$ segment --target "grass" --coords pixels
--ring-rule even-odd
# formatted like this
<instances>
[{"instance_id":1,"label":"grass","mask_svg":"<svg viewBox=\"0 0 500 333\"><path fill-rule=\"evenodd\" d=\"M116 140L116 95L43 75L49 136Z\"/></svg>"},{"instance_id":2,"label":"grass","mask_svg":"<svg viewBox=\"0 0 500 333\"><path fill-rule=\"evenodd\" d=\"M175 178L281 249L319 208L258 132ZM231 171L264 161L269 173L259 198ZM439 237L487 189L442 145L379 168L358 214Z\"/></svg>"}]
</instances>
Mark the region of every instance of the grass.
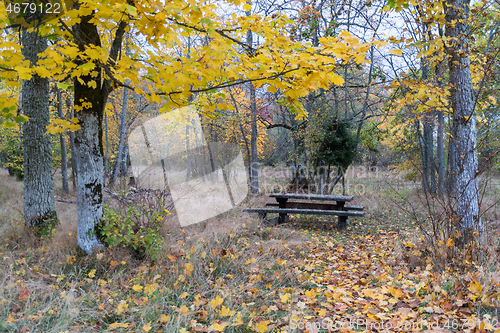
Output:
<instances>
[{"instance_id":1,"label":"grass","mask_svg":"<svg viewBox=\"0 0 500 333\"><path fill-rule=\"evenodd\" d=\"M334 322L342 324L354 319L364 324L352 327L352 331L367 331L376 323L400 322L406 316L416 322L436 320L448 314L454 318L481 320L485 315L496 316L497 309L487 302L487 296L495 298L498 264L490 261L488 272L477 269L468 274L432 271L424 260L423 265L413 267L405 257L408 251L402 243L417 237L414 222L409 214L396 208L402 199L394 194L394 186L404 190L405 200L413 200L418 193L386 173L375 179L367 177L353 177L350 182L364 185L364 195L357 195L353 204L365 206L366 218L353 220L346 231L338 232L329 217L295 217L290 223L274 227L261 226L255 218L236 209L202 223L181 229L174 221L168 221L167 235L159 257L138 260L125 249L107 248L86 256L77 250L75 204L56 203L61 224L50 240L38 240L23 231L22 210L22 184L0 172L0 229L3 241L0 247L0 300L0 332L100 332L105 331L130 332L300 332L306 324ZM249 198L245 204L250 207L262 206L269 199L264 195ZM384 179L392 179L393 186L388 186Z\"/></svg>"}]
</instances>

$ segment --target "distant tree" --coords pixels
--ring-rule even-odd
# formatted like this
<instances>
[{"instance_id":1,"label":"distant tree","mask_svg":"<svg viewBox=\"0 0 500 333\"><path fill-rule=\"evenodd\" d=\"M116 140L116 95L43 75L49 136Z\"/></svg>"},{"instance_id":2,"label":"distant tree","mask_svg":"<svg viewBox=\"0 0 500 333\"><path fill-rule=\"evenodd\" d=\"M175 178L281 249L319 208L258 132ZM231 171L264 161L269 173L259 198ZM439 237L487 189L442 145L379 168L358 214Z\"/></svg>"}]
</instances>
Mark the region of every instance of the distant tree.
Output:
<instances>
[{"instance_id":1,"label":"distant tree","mask_svg":"<svg viewBox=\"0 0 500 333\"><path fill-rule=\"evenodd\" d=\"M350 121L333 117L330 121L326 121L322 126L323 132L323 138L319 144L316 155L315 167L320 175L320 179L324 179L326 170L328 177L332 168L338 173L328 190L330 194L338 180L342 177L349 166L354 160L356 156L357 146L357 141L356 136L352 131ZM320 187L323 187L323 181L320 181ZM329 184L329 178L325 182Z\"/></svg>"}]
</instances>

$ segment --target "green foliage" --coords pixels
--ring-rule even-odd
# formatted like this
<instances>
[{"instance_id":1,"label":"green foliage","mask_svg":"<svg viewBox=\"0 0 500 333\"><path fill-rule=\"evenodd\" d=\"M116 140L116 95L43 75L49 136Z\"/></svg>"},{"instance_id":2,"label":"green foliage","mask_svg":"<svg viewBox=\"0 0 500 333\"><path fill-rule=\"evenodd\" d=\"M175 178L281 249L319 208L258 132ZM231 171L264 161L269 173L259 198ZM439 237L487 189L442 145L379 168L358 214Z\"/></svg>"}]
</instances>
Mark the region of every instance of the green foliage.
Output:
<instances>
[{"instance_id":1,"label":"green foliage","mask_svg":"<svg viewBox=\"0 0 500 333\"><path fill-rule=\"evenodd\" d=\"M97 235L100 240L108 246L124 247L133 251L140 259L148 254L154 256L160 248L163 241L164 237L160 235L164 216L169 211L161 212L156 211L152 208L140 204L137 206L127 206L124 212L116 211L106 205L103 206L103 217L97 228Z\"/></svg>"},{"instance_id":2,"label":"green foliage","mask_svg":"<svg viewBox=\"0 0 500 333\"><path fill-rule=\"evenodd\" d=\"M19 136L15 127L14 129L8 128L3 128L0 132L0 156L2 157L0 161L0 165L7 169L8 169L10 175L14 175L19 180L23 180L24 176L23 156L23 152Z\"/></svg>"},{"instance_id":3,"label":"green foliage","mask_svg":"<svg viewBox=\"0 0 500 333\"><path fill-rule=\"evenodd\" d=\"M321 142L319 149L316 156L317 161L322 162L327 166L332 166L340 168L342 170L347 170L348 166L352 163L356 155L356 148L357 144L355 135L351 132L351 124L345 120L340 120L336 118L331 119L333 120L327 121L323 124L323 131L324 135Z\"/></svg>"},{"instance_id":4,"label":"green foliage","mask_svg":"<svg viewBox=\"0 0 500 333\"><path fill-rule=\"evenodd\" d=\"M55 211L49 211L44 216L32 219L30 222L31 225L33 225L33 229L36 234L39 238L49 238L53 235L55 231L57 226L60 225L60 222Z\"/></svg>"}]
</instances>

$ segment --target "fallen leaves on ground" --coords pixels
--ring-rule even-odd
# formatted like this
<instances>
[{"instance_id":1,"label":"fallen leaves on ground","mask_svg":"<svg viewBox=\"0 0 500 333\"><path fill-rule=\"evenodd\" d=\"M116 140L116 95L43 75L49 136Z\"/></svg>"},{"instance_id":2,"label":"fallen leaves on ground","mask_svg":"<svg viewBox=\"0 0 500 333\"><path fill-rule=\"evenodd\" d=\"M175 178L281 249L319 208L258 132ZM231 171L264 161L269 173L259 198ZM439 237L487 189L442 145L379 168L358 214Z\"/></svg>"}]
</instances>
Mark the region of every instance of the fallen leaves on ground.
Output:
<instances>
[{"instance_id":1,"label":"fallen leaves on ground","mask_svg":"<svg viewBox=\"0 0 500 333\"><path fill-rule=\"evenodd\" d=\"M0 295L0 328L12 331L26 327L49 327L56 324L68 331L91 332L109 331L224 332L250 331L259 332L383 332L433 331L438 332L468 332L499 331L493 308L482 306L483 312L478 311L488 295L498 295L499 273L493 273L485 286L484 272L472 272L465 277L450 273L437 273L431 265L411 270L401 258L397 244L399 237L396 232L388 231L340 233L333 231L307 229L299 232L306 240L295 246L272 235L280 228L263 229L257 237L252 230L237 236L231 235L224 241L219 240L198 248L193 246L172 250L161 263L139 262L135 265L106 253L97 253L97 264L90 259L75 271L77 258L70 256L60 264L64 273L54 274L39 268L33 254L23 253L23 260L4 255L1 268L4 288Z\"/></svg>"}]
</instances>

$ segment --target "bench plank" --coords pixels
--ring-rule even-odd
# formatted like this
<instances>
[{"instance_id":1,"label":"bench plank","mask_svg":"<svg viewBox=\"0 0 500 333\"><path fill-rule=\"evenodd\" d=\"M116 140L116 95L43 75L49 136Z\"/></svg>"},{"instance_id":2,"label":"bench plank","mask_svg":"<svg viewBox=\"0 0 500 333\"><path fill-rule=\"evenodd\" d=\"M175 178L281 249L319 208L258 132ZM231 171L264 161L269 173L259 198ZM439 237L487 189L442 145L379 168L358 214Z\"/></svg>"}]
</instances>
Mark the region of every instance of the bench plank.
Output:
<instances>
[{"instance_id":1,"label":"bench plank","mask_svg":"<svg viewBox=\"0 0 500 333\"><path fill-rule=\"evenodd\" d=\"M344 209L347 210L362 211L364 210L364 206L344 206Z\"/></svg>"},{"instance_id":2,"label":"bench plank","mask_svg":"<svg viewBox=\"0 0 500 333\"><path fill-rule=\"evenodd\" d=\"M327 215L346 216L364 217L364 212L352 212L348 211L328 210L307 209L277 208L247 208L242 210L246 212L266 213L264 214L271 213L287 214L314 215Z\"/></svg>"},{"instance_id":3,"label":"bench plank","mask_svg":"<svg viewBox=\"0 0 500 333\"><path fill-rule=\"evenodd\" d=\"M324 200L342 202L340 201L346 202L351 201L353 200L353 196L348 196L330 195L308 194L298 194L288 193L290 194L282 193L277 193L275 194L270 194L269 197L281 198L286 199L294 199L317 200Z\"/></svg>"}]
</instances>

